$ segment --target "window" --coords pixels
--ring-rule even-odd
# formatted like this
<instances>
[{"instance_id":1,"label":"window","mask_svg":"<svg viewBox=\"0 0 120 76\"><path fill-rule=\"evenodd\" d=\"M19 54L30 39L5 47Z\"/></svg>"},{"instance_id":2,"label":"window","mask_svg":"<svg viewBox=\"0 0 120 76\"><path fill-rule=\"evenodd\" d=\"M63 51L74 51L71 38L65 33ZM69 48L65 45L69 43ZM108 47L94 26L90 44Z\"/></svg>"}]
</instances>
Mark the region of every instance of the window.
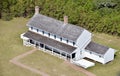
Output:
<instances>
[{"instance_id":1,"label":"window","mask_svg":"<svg viewBox=\"0 0 120 76\"><path fill-rule=\"evenodd\" d=\"M61 54L62 56L66 56L66 53L62 52Z\"/></svg>"},{"instance_id":2,"label":"window","mask_svg":"<svg viewBox=\"0 0 120 76\"><path fill-rule=\"evenodd\" d=\"M62 38L59 39L62 41Z\"/></svg>"},{"instance_id":3,"label":"window","mask_svg":"<svg viewBox=\"0 0 120 76\"><path fill-rule=\"evenodd\" d=\"M68 43L68 40L65 41Z\"/></svg>"},{"instance_id":4,"label":"window","mask_svg":"<svg viewBox=\"0 0 120 76\"><path fill-rule=\"evenodd\" d=\"M75 45L75 42L73 42L73 45Z\"/></svg>"},{"instance_id":5,"label":"window","mask_svg":"<svg viewBox=\"0 0 120 76\"><path fill-rule=\"evenodd\" d=\"M48 33L48 36L50 36L50 33Z\"/></svg>"},{"instance_id":6,"label":"window","mask_svg":"<svg viewBox=\"0 0 120 76\"><path fill-rule=\"evenodd\" d=\"M46 45L45 44L45 49L51 51L52 51L52 48Z\"/></svg>"},{"instance_id":7,"label":"window","mask_svg":"<svg viewBox=\"0 0 120 76\"><path fill-rule=\"evenodd\" d=\"M54 35L55 40L56 39L56 35Z\"/></svg>"},{"instance_id":8,"label":"window","mask_svg":"<svg viewBox=\"0 0 120 76\"><path fill-rule=\"evenodd\" d=\"M31 27L31 30L33 30L33 27Z\"/></svg>"},{"instance_id":9,"label":"window","mask_svg":"<svg viewBox=\"0 0 120 76\"><path fill-rule=\"evenodd\" d=\"M44 46L44 44L40 43L40 47L43 48Z\"/></svg>"},{"instance_id":10,"label":"window","mask_svg":"<svg viewBox=\"0 0 120 76\"><path fill-rule=\"evenodd\" d=\"M44 31L41 32L44 34Z\"/></svg>"},{"instance_id":11,"label":"window","mask_svg":"<svg viewBox=\"0 0 120 76\"><path fill-rule=\"evenodd\" d=\"M53 49L53 53L54 52L58 54L60 54L60 53L57 49Z\"/></svg>"},{"instance_id":12,"label":"window","mask_svg":"<svg viewBox=\"0 0 120 76\"><path fill-rule=\"evenodd\" d=\"M34 41L32 40L29 41L31 42L29 43L34 44Z\"/></svg>"},{"instance_id":13,"label":"window","mask_svg":"<svg viewBox=\"0 0 120 76\"><path fill-rule=\"evenodd\" d=\"M103 56L99 55L100 58Z\"/></svg>"},{"instance_id":14,"label":"window","mask_svg":"<svg viewBox=\"0 0 120 76\"><path fill-rule=\"evenodd\" d=\"M39 29L37 29L37 32L39 32Z\"/></svg>"}]
</instances>

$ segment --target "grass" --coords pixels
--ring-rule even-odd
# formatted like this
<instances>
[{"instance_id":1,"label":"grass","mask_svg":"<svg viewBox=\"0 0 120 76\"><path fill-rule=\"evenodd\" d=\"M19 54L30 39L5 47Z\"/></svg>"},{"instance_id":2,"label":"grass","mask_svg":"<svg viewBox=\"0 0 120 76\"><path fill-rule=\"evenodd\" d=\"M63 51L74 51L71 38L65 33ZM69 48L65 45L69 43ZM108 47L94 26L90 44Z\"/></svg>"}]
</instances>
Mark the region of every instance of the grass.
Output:
<instances>
[{"instance_id":1,"label":"grass","mask_svg":"<svg viewBox=\"0 0 120 76\"><path fill-rule=\"evenodd\" d=\"M0 20L0 76L39 76L38 74L31 72L30 71L19 67L9 62L9 60L16 56L21 54L31 49L32 48L30 48L23 46L22 41L20 38L20 34L26 31L27 31L27 27L25 26L28 19L20 18L16 18L10 21L4 21ZM82 73L74 70L68 66L64 64L64 61L58 58L45 53L40 51L38 51L26 57L19 61L30 66L41 70L44 71L52 76L86 76ZM91 68L86 69L94 73L98 76L117 76L118 73L120 73L120 41L120 37L114 36L109 35L101 33L94 33L93 40L97 42L98 43L103 44L107 46L109 46L117 50L116 57L115 55L115 60L105 65L103 65L99 63L96 62L96 66Z\"/></svg>"},{"instance_id":2,"label":"grass","mask_svg":"<svg viewBox=\"0 0 120 76\"><path fill-rule=\"evenodd\" d=\"M41 51L38 51L28 56L23 59L21 59L21 62L25 64L40 70L45 72L51 76L87 76L82 73L73 69L64 63L64 61L60 59L49 54L45 53Z\"/></svg>"},{"instance_id":3,"label":"grass","mask_svg":"<svg viewBox=\"0 0 120 76\"><path fill-rule=\"evenodd\" d=\"M27 29L25 25L27 21L27 19L21 18L17 18L11 21L4 21L0 20L0 76L40 76L36 74L25 69L18 67L15 65L9 62L9 60L16 56L25 52L31 49L31 48L24 47L22 44L22 40L20 38L20 34L23 33L26 29L27 31Z\"/></svg>"}]
</instances>

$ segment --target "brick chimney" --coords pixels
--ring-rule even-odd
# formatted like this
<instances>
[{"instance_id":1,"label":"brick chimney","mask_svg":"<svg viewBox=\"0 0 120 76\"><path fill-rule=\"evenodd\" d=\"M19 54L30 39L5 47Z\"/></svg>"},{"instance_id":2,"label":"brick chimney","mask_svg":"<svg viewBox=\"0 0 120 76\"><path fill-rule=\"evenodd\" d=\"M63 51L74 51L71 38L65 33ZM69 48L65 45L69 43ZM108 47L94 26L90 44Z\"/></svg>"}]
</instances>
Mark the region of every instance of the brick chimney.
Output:
<instances>
[{"instance_id":1,"label":"brick chimney","mask_svg":"<svg viewBox=\"0 0 120 76\"><path fill-rule=\"evenodd\" d=\"M35 6L35 14L39 14L39 6Z\"/></svg>"},{"instance_id":2,"label":"brick chimney","mask_svg":"<svg viewBox=\"0 0 120 76\"><path fill-rule=\"evenodd\" d=\"M64 16L64 25L68 24L68 16Z\"/></svg>"}]
</instances>

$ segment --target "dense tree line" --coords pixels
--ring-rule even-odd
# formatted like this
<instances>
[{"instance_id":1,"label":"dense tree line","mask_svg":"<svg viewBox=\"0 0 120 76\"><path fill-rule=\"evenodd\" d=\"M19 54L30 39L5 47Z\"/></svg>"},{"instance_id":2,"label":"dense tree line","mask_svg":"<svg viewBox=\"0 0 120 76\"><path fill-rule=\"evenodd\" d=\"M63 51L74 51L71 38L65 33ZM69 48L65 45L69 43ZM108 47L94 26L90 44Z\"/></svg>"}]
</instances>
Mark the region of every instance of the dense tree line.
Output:
<instances>
[{"instance_id":1,"label":"dense tree line","mask_svg":"<svg viewBox=\"0 0 120 76\"><path fill-rule=\"evenodd\" d=\"M102 32L116 35L120 36L120 0L0 0L0 18L6 20L10 20L15 17L31 17L34 13L34 8L37 4L40 8L40 13L48 16L53 17L60 20L63 20L63 15L67 15L69 18L69 22L76 25L81 26L89 30L97 32Z\"/></svg>"}]
</instances>

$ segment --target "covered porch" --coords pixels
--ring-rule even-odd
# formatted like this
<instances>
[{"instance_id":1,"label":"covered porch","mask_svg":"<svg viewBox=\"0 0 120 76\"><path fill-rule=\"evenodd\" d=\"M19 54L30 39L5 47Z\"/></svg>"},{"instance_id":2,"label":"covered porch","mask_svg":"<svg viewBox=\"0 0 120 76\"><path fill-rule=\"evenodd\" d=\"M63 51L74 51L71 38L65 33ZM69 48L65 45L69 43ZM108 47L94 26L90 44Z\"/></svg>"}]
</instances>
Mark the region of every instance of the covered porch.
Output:
<instances>
[{"instance_id":1,"label":"covered porch","mask_svg":"<svg viewBox=\"0 0 120 76\"><path fill-rule=\"evenodd\" d=\"M37 48L43 51L43 52L50 53L50 54L58 57L66 60L66 59L69 60L72 58L70 54L66 53L66 52L59 49L58 49L46 44L33 40L30 39L29 42L32 46Z\"/></svg>"},{"instance_id":2,"label":"covered porch","mask_svg":"<svg viewBox=\"0 0 120 76\"><path fill-rule=\"evenodd\" d=\"M47 38L49 37L42 36L33 32L29 31L28 32L23 35L23 36L28 38L28 40L26 40L27 44L30 46L37 47L38 49L42 49L42 51L46 52L58 57L63 59L66 60L71 60L72 59L72 55L70 54L77 48L60 42L53 39Z\"/></svg>"}]
</instances>

